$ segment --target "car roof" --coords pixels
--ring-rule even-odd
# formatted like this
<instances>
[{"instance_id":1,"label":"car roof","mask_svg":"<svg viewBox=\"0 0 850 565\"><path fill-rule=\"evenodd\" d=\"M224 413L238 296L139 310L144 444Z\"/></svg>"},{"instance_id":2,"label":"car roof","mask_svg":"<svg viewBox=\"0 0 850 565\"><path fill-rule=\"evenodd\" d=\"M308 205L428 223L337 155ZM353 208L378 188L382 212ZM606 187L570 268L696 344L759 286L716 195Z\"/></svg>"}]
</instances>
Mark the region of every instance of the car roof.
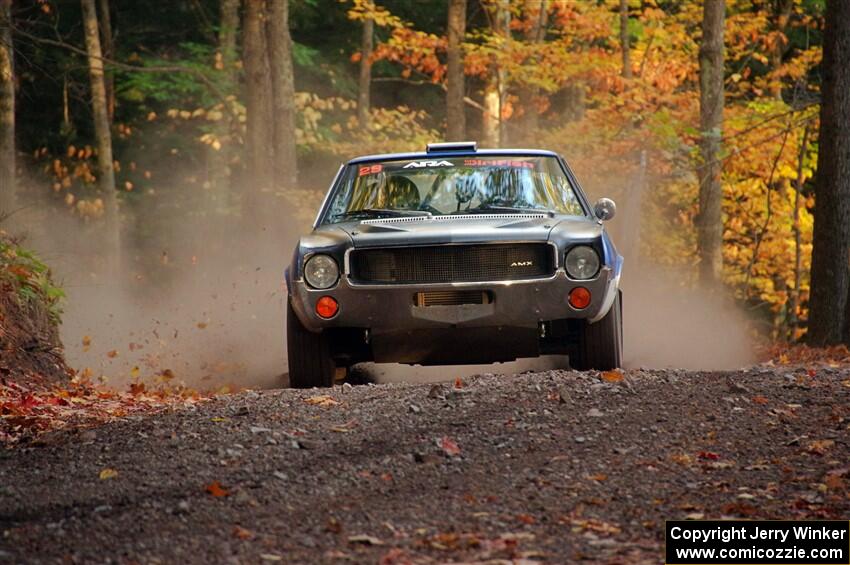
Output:
<instances>
[{"instance_id":1,"label":"car roof","mask_svg":"<svg viewBox=\"0 0 850 565\"><path fill-rule=\"evenodd\" d=\"M379 161L400 160L430 159L452 157L477 157L500 156L519 156L552 157L559 157L558 154L552 151L536 149L492 149L470 150L440 150L424 152L393 153L362 156L349 160L347 164L354 164Z\"/></svg>"}]
</instances>

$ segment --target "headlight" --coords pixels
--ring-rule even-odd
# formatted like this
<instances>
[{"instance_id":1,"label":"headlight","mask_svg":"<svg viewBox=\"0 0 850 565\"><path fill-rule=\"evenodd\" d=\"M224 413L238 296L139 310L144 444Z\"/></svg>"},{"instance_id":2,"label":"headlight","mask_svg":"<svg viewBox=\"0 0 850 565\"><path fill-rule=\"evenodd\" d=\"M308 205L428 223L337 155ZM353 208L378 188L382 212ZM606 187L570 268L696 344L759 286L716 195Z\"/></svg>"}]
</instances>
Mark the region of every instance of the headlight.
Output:
<instances>
[{"instance_id":1,"label":"headlight","mask_svg":"<svg viewBox=\"0 0 850 565\"><path fill-rule=\"evenodd\" d=\"M571 278L579 280L585 280L593 278L599 270L600 264L599 256L593 248L584 245L580 245L572 248L566 255L565 264L566 271Z\"/></svg>"},{"instance_id":2,"label":"headlight","mask_svg":"<svg viewBox=\"0 0 850 565\"><path fill-rule=\"evenodd\" d=\"M309 258L304 267L304 276L308 284L313 287L319 289L326 289L332 287L337 281L339 277L339 269L335 260L331 257L327 255L318 254Z\"/></svg>"}]
</instances>

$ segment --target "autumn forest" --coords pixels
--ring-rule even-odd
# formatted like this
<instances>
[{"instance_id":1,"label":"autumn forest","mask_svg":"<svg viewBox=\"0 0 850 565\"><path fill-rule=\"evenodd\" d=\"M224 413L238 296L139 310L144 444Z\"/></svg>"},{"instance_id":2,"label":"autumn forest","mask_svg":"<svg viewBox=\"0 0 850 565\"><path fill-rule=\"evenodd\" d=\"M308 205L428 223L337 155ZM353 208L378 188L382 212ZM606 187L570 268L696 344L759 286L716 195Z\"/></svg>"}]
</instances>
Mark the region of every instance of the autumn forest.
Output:
<instances>
[{"instance_id":1,"label":"autumn forest","mask_svg":"<svg viewBox=\"0 0 850 565\"><path fill-rule=\"evenodd\" d=\"M96 236L104 262L120 260L123 241L135 239L146 215L199 211L229 225L263 226L299 207L314 207L338 162L359 154L420 149L430 140L478 139L483 147L542 146L565 154L591 194L615 196L630 217L619 225L631 256L660 265L685 268L691 281L719 282L758 319L762 331L773 339L797 341L807 334L820 345L847 340L847 265L846 106L847 4L820 0L771 0L689 1L633 0L425 1L237 0L140 3L103 0L6 2L2 2L0 206L7 214L23 206L49 207L43 218L67 215ZM818 185L828 206L817 207Z\"/></svg>"}]
</instances>

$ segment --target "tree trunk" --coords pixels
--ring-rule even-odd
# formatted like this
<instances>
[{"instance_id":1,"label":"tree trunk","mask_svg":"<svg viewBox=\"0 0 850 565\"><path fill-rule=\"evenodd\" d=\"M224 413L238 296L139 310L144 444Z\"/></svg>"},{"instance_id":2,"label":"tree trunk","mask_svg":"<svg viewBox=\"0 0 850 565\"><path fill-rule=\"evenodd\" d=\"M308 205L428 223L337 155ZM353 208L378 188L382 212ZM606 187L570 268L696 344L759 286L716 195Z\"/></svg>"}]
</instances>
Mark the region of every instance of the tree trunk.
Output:
<instances>
[{"instance_id":1,"label":"tree trunk","mask_svg":"<svg viewBox=\"0 0 850 565\"><path fill-rule=\"evenodd\" d=\"M810 309L808 329L808 342L817 346L835 344L844 341L850 343L848 332L850 279L850 166L850 66L846 65L850 57L850 3L845 0L828 0L826 8L822 70L822 97L814 221Z\"/></svg>"},{"instance_id":2,"label":"tree trunk","mask_svg":"<svg viewBox=\"0 0 850 565\"><path fill-rule=\"evenodd\" d=\"M216 124L215 133L220 141L219 149L207 145L206 152L207 173L212 189L210 193L212 209L220 214L228 214L232 203L231 197L233 173L231 169L234 152L231 132L236 125L233 121L230 112L224 111L222 120ZM226 78L225 91L229 94L235 94L238 86L238 65L237 40L238 36L240 0L220 0L220 18L218 32L218 50L214 67L223 73Z\"/></svg>"},{"instance_id":3,"label":"tree trunk","mask_svg":"<svg viewBox=\"0 0 850 565\"><path fill-rule=\"evenodd\" d=\"M447 95L446 99L447 109L447 139L454 141L463 140L466 136L466 126L464 102L465 86L464 61L462 43L465 36L467 0L450 0L448 14Z\"/></svg>"},{"instance_id":4,"label":"tree trunk","mask_svg":"<svg viewBox=\"0 0 850 565\"><path fill-rule=\"evenodd\" d=\"M16 175L15 118L15 84L13 48L11 26L12 22L11 13L11 6L12 0L0 0L0 219L12 211L15 205Z\"/></svg>"},{"instance_id":5,"label":"tree trunk","mask_svg":"<svg viewBox=\"0 0 850 565\"><path fill-rule=\"evenodd\" d=\"M105 85L103 60L100 42L98 21L95 0L81 0L82 12L91 86L92 108L98 159L98 186L103 199L107 234L107 276L117 275L117 263L120 258L120 230L112 150L112 143Z\"/></svg>"},{"instance_id":6,"label":"tree trunk","mask_svg":"<svg viewBox=\"0 0 850 565\"><path fill-rule=\"evenodd\" d=\"M99 24L101 35L103 57L107 59L114 59L114 44L109 0L98 0ZM106 70L104 78L108 112L110 123L112 123L115 107L114 78L113 74L110 70Z\"/></svg>"},{"instance_id":7,"label":"tree trunk","mask_svg":"<svg viewBox=\"0 0 850 565\"><path fill-rule=\"evenodd\" d=\"M630 44L628 27L629 19L629 13L628 0L620 0L619 8L620 26L619 31L622 56L622 76L627 79L631 79L633 75L630 58Z\"/></svg>"},{"instance_id":8,"label":"tree trunk","mask_svg":"<svg viewBox=\"0 0 850 565\"><path fill-rule=\"evenodd\" d=\"M484 144L488 147L497 147L506 145L509 141L505 125L502 121L502 116L507 94L507 73L499 63L498 59L494 59L491 74L485 85L484 100L484 108L482 112ZM490 7L490 23L493 34L507 39L509 35L511 17L508 0L496 0Z\"/></svg>"},{"instance_id":9,"label":"tree trunk","mask_svg":"<svg viewBox=\"0 0 850 565\"><path fill-rule=\"evenodd\" d=\"M239 25L239 16L240 0L221 0L220 10L220 22L218 38L222 67L227 76L230 85L235 85L237 80L236 63L238 59L237 54L237 40Z\"/></svg>"},{"instance_id":10,"label":"tree trunk","mask_svg":"<svg viewBox=\"0 0 850 565\"><path fill-rule=\"evenodd\" d=\"M295 189L297 178L294 71L292 57L292 43L289 27L289 0L270 0L270 19L268 27L268 37L273 99L273 107L271 119L273 125L273 170L276 189Z\"/></svg>"},{"instance_id":11,"label":"tree trunk","mask_svg":"<svg viewBox=\"0 0 850 565\"><path fill-rule=\"evenodd\" d=\"M802 201L802 193L804 181L804 171L805 157L808 150L808 142L810 130L807 125L804 131L798 155L797 173L795 181L795 191L792 223L795 245L794 284L789 311L789 339L795 342L797 338L797 329L799 325L799 311L801 294L800 290L802 279L802 231L800 221L800 208Z\"/></svg>"},{"instance_id":12,"label":"tree trunk","mask_svg":"<svg viewBox=\"0 0 850 565\"><path fill-rule=\"evenodd\" d=\"M493 77L486 82L484 97L484 109L482 113L482 143L485 147L492 148L497 148L499 145L500 134L499 113L499 93L497 79Z\"/></svg>"},{"instance_id":13,"label":"tree trunk","mask_svg":"<svg viewBox=\"0 0 850 565\"><path fill-rule=\"evenodd\" d=\"M539 126L538 113L534 103L535 99L539 94L539 89L531 86L521 88L518 95L519 103L523 105L523 116L521 137L533 142L536 138L536 133ZM548 0L526 0L525 11L532 20L532 24L527 31L525 38L530 45L542 42L545 37L548 18ZM540 61L531 61L530 64L538 65Z\"/></svg>"},{"instance_id":14,"label":"tree trunk","mask_svg":"<svg viewBox=\"0 0 850 565\"><path fill-rule=\"evenodd\" d=\"M363 23L361 46L361 53L359 83L358 108L358 120L359 124L362 129L367 129L369 124L371 80L371 73L372 63L371 59L373 48L374 20L370 19L365 19Z\"/></svg>"},{"instance_id":15,"label":"tree trunk","mask_svg":"<svg viewBox=\"0 0 850 565\"><path fill-rule=\"evenodd\" d=\"M700 277L703 283L712 283L720 280L722 269L722 196L720 152L724 101L724 44L725 0L705 0L703 9L702 36L699 53L701 152L701 162L698 168L699 186L699 213L697 229L700 263Z\"/></svg>"},{"instance_id":16,"label":"tree trunk","mask_svg":"<svg viewBox=\"0 0 850 565\"><path fill-rule=\"evenodd\" d=\"M507 147L510 143L510 139L508 126L504 120L508 97L509 74L503 66L499 65L497 69L498 105L497 125L499 134L498 137L500 147ZM499 0L497 12L496 27L497 32L507 39L510 38L511 31L510 28L512 17L510 6L510 0Z\"/></svg>"},{"instance_id":17,"label":"tree trunk","mask_svg":"<svg viewBox=\"0 0 850 565\"><path fill-rule=\"evenodd\" d=\"M778 0L774 17L777 40L769 55L770 61L770 67L773 72L777 71L782 63L782 59L787 49L788 41L785 33L793 8L794 0ZM782 86L780 80L774 80L770 87L771 94L777 99L781 99Z\"/></svg>"},{"instance_id":18,"label":"tree trunk","mask_svg":"<svg viewBox=\"0 0 850 565\"><path fill-rule=\"evenodd\" d=\"M264 26L266 16L264 0L246 0L246 8L243 29L243 49L245 84L246 120L245 162L247 170L246 181L243 190L243 217L247 225L256 226L261 218L260 193L271 191L273 150L272 117L272 89Z\"/></svg>"}]
</instances>

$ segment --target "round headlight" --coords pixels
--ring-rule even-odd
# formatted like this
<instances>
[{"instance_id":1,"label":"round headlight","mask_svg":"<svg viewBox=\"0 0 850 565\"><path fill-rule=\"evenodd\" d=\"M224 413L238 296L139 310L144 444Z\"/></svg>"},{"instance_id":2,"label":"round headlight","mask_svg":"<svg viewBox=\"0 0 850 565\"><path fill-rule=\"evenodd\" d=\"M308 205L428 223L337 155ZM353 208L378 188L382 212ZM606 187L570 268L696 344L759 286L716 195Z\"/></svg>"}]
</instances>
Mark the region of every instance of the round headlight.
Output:
<instances>
[{"instance_id":1,"label":"round headlight","mask_svg":"<svg viewBox=\"0 0 850 565\"><path fill-rule=\"evenodd\" d=\"M332 287L337 281L339 277L339 269L335 260L331 256L319 254L313 256L308 259L304 267L304 276L308 284L313 287L319 289L326 289Z\"/></svg>"},{"instance_id":2,"label":"round headlight","mask_svg":"<svg viewBox=\"0 0 850 565\"><path fill-rule=\"evenodd\" d=\"M579 280L585 280L593 278L599 270L600 264L599 256L595 250L588 246L581 245L574 247L566 254L565 267L568 274L571 278Z\"/></svg>"}]
</instances>

